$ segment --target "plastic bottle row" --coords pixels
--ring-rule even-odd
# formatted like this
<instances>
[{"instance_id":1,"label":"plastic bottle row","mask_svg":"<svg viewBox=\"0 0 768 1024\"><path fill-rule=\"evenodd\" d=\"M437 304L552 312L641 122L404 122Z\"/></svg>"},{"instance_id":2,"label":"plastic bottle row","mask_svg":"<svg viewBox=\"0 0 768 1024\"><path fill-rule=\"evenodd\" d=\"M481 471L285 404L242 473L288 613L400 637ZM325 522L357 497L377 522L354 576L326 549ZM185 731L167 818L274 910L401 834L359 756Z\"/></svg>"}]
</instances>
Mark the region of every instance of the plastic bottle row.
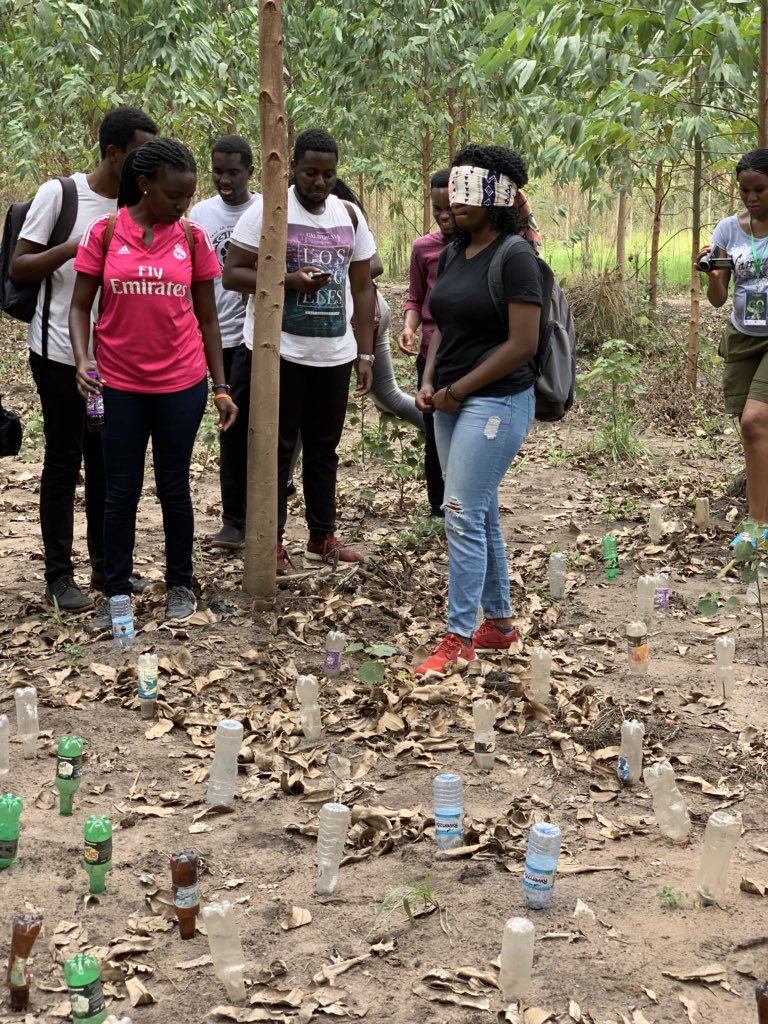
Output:
<instances>
[{"instance_id":1,"label":"plastic bottle row","mask_svg":"<svg viewBox=\"0 0 768 1024\"><path fill-rule=\"evenodd\" d=\"M641 615L640 587L649 579L653 586L655 577L641 577L638 583L638 604L637 619L629 622L626 627L627 647L627 661L630 675L644 675L648 673L650 657L650 647L646 620ZM715 642L715 662L714 681L716 694L726 700L732 696L735 683L735 640L728 636L719 636Z\"/></svg>"}]
</instances>

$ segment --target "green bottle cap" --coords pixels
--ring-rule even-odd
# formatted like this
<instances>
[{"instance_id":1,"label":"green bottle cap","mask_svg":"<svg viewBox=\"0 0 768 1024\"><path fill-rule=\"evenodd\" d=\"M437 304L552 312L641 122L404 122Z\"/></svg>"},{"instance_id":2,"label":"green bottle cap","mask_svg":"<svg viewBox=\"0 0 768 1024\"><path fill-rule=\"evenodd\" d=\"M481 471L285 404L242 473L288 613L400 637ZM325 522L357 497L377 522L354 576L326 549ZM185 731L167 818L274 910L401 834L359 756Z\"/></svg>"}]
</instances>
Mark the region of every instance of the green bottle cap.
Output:
<instances>
[{"instance_id":1,"label":"green bottle cap","mask_svg":"<svg viewBox=\"0 0 768 1024\"><path fill-rule=\"evenodd\" d=\"M99 962L95 955L79 953L65 961L64 966L65 979L68 985L77 986L87 984L100 976L100 969Z\"/></svg>"},{"instance_id":2,"label":"green bottle cap","mask_svg":"<svg viewBox=\"0 0 768 1024\"><path fill-rule=\"evenodd\" d=\"M62 735L58 743L57 753L59 757L73 758L82 756L84 747L83 740L76 736Z\"/></svg>"}]
</instances>

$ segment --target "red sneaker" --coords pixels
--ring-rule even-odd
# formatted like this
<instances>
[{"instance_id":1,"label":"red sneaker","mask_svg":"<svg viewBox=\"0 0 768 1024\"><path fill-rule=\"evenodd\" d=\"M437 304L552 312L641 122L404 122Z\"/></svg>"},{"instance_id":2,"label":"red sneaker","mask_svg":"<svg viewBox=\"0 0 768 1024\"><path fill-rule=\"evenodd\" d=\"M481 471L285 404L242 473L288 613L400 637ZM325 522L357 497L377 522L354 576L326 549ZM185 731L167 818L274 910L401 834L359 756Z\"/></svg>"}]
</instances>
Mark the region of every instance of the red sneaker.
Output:
<instances>
[{"instance_id":1,"label":"red sneaker","mask_svg":"<svg viewBox=\"0 0 768 1024\"><path fill-rule=\"evenodd\" d=\"M364 561L364 556L356 551L347 547L333 534L328 534L324 539L320 540L309 539L305 554L307 560L333 564L337 562L355 563Z\"/></svg>"},{"instance_id":2,"label":"red sneaker","mask_svg":"<svg viewBox=\"0 0 768 1024\"><path fill-rule=\"evenodd\" d=\"M288 574L288 568L295 568L290 558L286 549L279 543L276 550L276 575L281 576Z\"/></svg>"},{"instance_id":3,"label":"red sneaker","mask_svg":"<svg viewBox=\"0 0 768 1024\"><path fill-rule=\"evenodd\" d=\"M519 637L517 628L513 625L510 632L506 633L499 629L492 619L485 619L472 636L472 645L475 651L480 653L489 652L509 651L514 647L513 653L517 653L519 646Z\"/></svg>"},{"instance_id":4,"label":"red sneaker","mask_svg":"<svg viewBox=\"0 0 768 1024\"><path fill-rule=\"evenodd\" d=\"M470 662L476 659L476 654L473 648L465 643L455 633L446 633L431 655L413 670L415 675L427 677L431 676L444 677L446 673L446 666L460 658Z\"/></svg>"}]
</instances>

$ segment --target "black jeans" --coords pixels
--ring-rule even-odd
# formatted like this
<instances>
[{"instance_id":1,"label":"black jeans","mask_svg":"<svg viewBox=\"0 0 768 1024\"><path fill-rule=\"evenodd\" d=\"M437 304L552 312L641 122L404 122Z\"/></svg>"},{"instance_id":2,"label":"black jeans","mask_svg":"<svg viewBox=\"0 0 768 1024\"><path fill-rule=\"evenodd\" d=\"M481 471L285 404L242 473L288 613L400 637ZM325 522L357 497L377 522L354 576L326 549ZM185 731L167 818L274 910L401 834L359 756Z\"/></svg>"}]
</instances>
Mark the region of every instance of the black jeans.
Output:
<instances>
[{"instance_id":1,"label":"black jeans","mask_svg":"<svg viewBox=\"0 0 768 1024\"><path fill-rule=\"evenodd\" d=\"M245 529L248 425L250 396L251 354L244 343L236 347L223 350L225 377L231 388L231 396L239 411L238 417L228 431L220 435L220 485L223 523L241 530Z\"/></svg>"},{"instance_id":2,"label":"black jeans","mask_svg":"<svg viewBox=\"0 0 768 1024\"><path fill-rule=\"evenodd\" d=\"M303 440L303 461L302 480L307 522L311 539L321 540L336 530L336 482L338 462L337 449L343 429L349 396L349 386L352 363L328 367L317 367L291 362L280 358L280 396L278 446L278 539L282 541L287 515L287 486L291 464L298 436Z\"/></svg>"},{"instance_id":3,"label":"black jeans","mask_svg":"<svg viewBox=\"0 0 768 1024\"><path fill-rule=\"evenodd\" d=\"M442 515L442 508L444 493L444 482L435 439L433 414L424 413L425 442L424 463L428 498L431 515ZM426 357L420 353L416 360L417 376L417 387L420 388L426 363Z\"/></svg>"},{"instance_id":4,"label":"black jeans","mask_svg":"<svg viewBox=\"0 0 768 1024\"><path fill-rule=\"evenodd\" d=\"M87 541L92 573L98 578L102 576L104 555L103 532L105 489L101 434L88 432L85 427L85 403L77 391L75 367L43 358L30 350L30 367L41 402L45 442L44 462L40 484L40 519L45 561L45 579L49 585L64 576L75 575L72 561L75 493L82 463L85 469L85 507L87 523Z\"/></svg>"},{"instance_id":5,"label":"black jeans","mask_svg":"<svg viewBox=\"0 0 768 1024\"><path fill-rule=\"evenodd\" d=\"M129 579L132 571L137 509L143 484L146 450L151 436L156 488L162 511L165 540L166 568L165 580L168 587L191 585L194 520L190 490L189 471L194 440L207 402L207 377L197 384L179 392L156 394L134 393L104 387L105 424L102 435L106 476L106 508L104 524L105 560L105 592L107 597L131 593Z\"/></svg>"}]
</instances>

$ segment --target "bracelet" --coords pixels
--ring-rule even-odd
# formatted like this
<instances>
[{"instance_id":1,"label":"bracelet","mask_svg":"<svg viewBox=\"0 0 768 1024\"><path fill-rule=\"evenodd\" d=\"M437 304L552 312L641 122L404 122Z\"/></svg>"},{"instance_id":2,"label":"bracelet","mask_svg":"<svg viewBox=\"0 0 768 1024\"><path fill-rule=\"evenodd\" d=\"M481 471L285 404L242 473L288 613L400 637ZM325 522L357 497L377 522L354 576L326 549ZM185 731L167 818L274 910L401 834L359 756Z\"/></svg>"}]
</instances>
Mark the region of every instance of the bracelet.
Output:
<instances>
[{"instance_id":1,"label":"bracelet","mask_svg":"<svg viewBox=\"0 0 768 1024\"><path fill-rule=\"evenodd\" d=\"M212 386L212 390L214 394L218 391L224 391L229 395L231 389L228 384L220 384Z\"/></svg>"},{"instance_id":2,"label":"bracelet","mask_svg":"<svg viewBox=\"0 0 768 1024\"><path fill-rule=\"evenodd\" d=\"M446 389L447 395L453 400L460 404L463 402L464 398L462 397L460 398L453 393L451 389L452 385L448 385Z\"/></svg>"},{"instance_id":3,"label":"bracelet","mask_svg":"<svg viewBox=\"0 0 768 1024\"><path fill-rule=\"evenodd\" d=\"M370 363L372 366L375 361L375 354L358 353L357 358L358 361L364 361Z\"/></svg>"},{"instance_id":4,"label":"bracelet","mask_svg":"<svg viewBox=\"0 0 768 1024\"><path fill-rule=\"evenodd\" d=\"M222 393L216 394L213 395L213 400L214 402L222 398L227 398L231 400L231 397L227 391Z\"/></svg>"}]
</instances>

